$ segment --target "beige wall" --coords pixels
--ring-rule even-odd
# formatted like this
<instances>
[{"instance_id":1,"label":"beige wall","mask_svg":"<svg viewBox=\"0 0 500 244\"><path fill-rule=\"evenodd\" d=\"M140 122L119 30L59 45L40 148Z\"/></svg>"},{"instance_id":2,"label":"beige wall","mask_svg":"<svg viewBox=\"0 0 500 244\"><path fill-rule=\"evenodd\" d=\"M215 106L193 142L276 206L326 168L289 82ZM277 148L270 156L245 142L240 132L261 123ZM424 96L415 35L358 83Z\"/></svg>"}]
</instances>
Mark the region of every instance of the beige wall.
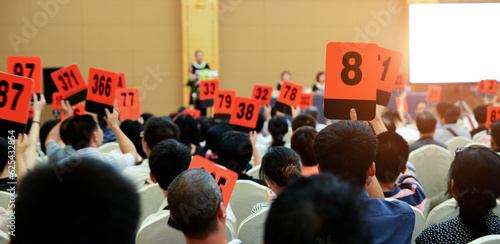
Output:
<instances>
[{"instance_id":1,"label":"beige wall","mask_svg":"<svg viewBox=\"0 0 500 244\"><path fill-rule=\"evenodd\" d=\"M15 55L24 56L38 56L42 58L44 67L57 67L77 63L83 75L87 79L89 67L96 67L117 72L125 72L128 87L138 86L141 91L141 99L143 111L149 111L158 114L166 114L176 109L181 103L181 44L180 3L176 0L25 0L1 0L0 5L0 70L5 71L7 57ZM9 40L9 33L13 33L25 39L26 43L13 46ZM37 33L23 31L23 19L27 20L37 29ZM38 2L57 3L50 6L50 12L46 11ZM47 108L45 120L50 113L50 108ZM161 73L157 74L157 68Z\"/></svg>"}]
</instances>

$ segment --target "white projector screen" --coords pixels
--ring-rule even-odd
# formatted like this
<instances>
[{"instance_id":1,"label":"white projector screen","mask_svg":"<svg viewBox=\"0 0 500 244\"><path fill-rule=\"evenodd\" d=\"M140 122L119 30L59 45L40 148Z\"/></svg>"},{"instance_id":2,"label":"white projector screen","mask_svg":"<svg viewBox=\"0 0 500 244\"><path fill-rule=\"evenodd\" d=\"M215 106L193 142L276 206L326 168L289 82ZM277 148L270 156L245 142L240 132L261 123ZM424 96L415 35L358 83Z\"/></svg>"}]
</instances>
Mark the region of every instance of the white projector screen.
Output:
<instances>
[{"instance_id":1,"label":"white projector screen","mask_svg":"<svg viewBox=\"0 0 500 244\"><path fill-rule=\"evenodd\" d=\"M500 3L439 3L435 4L409 4L409 79L411 83L455 83L478 82L484 79L493 79L500 80L500 20L499 16L500 10Z\"/></svg>"}]
</instances>

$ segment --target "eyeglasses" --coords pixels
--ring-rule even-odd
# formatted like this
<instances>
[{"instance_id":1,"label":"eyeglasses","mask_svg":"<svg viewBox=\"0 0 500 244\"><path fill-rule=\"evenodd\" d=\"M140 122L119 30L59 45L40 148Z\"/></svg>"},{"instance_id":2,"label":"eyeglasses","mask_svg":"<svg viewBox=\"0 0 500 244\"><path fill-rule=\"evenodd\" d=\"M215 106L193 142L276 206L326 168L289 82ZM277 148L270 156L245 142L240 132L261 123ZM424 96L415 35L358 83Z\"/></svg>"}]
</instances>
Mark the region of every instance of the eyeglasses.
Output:
<instances>
[{"instance_id":1,"label":"eyeglasses","mask_svg":"<svg viewBox=\"0 0 500 244\"><path fill-rule=\"evenodd\" d=\"M141 131L140 134L140 138L144 138L144 131Z\"/></svg>"}]
</instances>

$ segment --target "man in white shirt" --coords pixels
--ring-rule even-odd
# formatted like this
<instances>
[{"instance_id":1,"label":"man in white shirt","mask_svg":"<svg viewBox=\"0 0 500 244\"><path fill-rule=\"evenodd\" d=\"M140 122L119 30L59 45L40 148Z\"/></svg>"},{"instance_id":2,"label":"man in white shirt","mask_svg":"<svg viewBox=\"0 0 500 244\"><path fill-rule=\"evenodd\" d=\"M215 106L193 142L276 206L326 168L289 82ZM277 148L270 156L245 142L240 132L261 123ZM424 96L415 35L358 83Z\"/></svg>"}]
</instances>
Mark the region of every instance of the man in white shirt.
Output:
<instances>
[{"instance_id":1,"label":"man in white shirt","mask_svg":"<svg viewBox=\"0 0 500 244\"><path fill-rule=\"evenodd\" d=\"M119 113L115 110L111 113L106 108L105 110L107 123L114 132L122 153L102 153L97 148L102 144L103 138L103 133L94 118L90 115L84 115L72 117L65 128L65 132L68 136L68 140L72 146L77 151L70 157L77 157L88 156L97 158L113 166L120 172L126 168L133 165L137 162L138 155L134 145L126 135L121 130L119 126ZM50 132L45 142L47 145L54 141L56 142L60 140L59 133L50 134ZM66 159L59 161L57 165L62 166L61 162L68 160ZM68 169L62 168L62 170L70 170Z\"/></svg>"},{"instance_id":2,"label":"man in white shirt","mask_svg":"<svg viewBox=\"0 0 500 244\"><path fill-rule=\"evenodd\" d=\"M163 140L173 138L171 139L179 140L180 132L179 128L172 122L164 118L160 117L154 117L147 120L145 125L143 133L141 134L142 138L142 147L148 159L143 160L143 162L139 165L127 168L123 171L123 175L133 181L139 189L148 184L152 184L153 182L150 176L149 158L152 150L157 143Z\"/></svg>"},{"instance_id":3,"label":"man in white shirt","mask_svg":"<svg viewBox=\"0 0 500 244\"><path fill-rule=\"evenodd\" d=\"M460 116L460 109L456 106L451 104L446 107L443 113L440 113L439 119L439 123L441 127L436 129L434 136L434 140L444 144L445 142L454 137L458 136L462 136L471 139L470 132L461 128L457 123Z\"/></svg>"}]
</instances>

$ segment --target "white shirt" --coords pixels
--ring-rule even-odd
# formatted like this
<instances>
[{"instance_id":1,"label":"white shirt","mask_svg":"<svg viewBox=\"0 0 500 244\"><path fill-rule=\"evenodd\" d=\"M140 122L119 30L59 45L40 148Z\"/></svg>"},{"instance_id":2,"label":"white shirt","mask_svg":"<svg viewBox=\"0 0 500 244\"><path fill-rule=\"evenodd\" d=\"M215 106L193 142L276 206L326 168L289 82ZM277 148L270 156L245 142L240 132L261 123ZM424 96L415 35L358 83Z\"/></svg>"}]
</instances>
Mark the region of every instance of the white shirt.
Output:
<instances>
[{"instance_id":1,"label":"white shirt","mask_svg":"<svg viewBox=\"0 0 500 244\"><path fill-rule=\"evenodd\" d=\"M146 159L139 165L126 168L123 172L122 172L125 177L131 180L136 184L138 190L139 189L140 189L148 184L154 184L151 179L150 175L150 171L148 159Z\"/></svg>"},{"instance_id":2,"label":"white shirt","mask_svg":"<svg viewBox=\"0 0 500 244\"><path fill-rule=\"evenodd\" d=\"M93 157L99 159L108 164L116 168L120 173L126 168L135 165L135 160L134 156L130 153L123 154L115 152L105 153L100 152L97 148L92 147L88 147L84 148L78 150L70 157L60 161L59 163L63 163L69 158L86 156Z\"/></svg>"},{"instance_id":3,"label":"white shirt","mask_svg":"<svg viewBox=\"0 0 500 244\"><path fill-rule=\"evenodd\" d=\"M412 142L416 141L420 138L420 134L418 130L415 130L411 128L405 127L404 128L400 128L396 129L396 133L403 137L408 143L408 141Z\"/></svg>"}]
</instances>

